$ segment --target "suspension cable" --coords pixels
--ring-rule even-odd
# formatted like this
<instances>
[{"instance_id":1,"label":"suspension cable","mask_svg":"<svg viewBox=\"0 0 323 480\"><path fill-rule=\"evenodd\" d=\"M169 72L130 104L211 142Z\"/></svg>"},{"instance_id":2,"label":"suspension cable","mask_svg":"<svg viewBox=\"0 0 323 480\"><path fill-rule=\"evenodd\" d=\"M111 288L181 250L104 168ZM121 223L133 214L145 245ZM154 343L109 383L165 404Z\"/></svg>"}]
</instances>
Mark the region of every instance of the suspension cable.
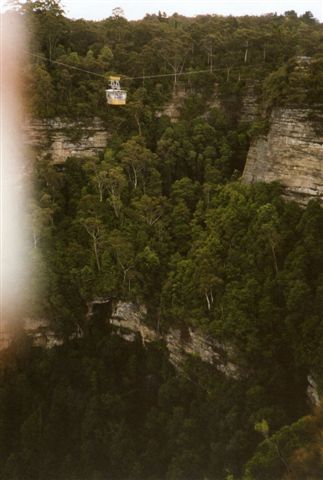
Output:
<instances>
[{"instance_id":1,"label":"suspension cable","mask_svg":"<svg viewBox=\"0 0 323 480\"><path fill-rule=\"evenodd\" d=\"M42 55L36 54L29 52L28 52L30 55L41 59L44 60L48 61L48 62L60 65L76 70L86 73L104 78L106 78L106 76L98 73L87 70L82 68L67 64L64 63L59 61L50 59Z\"/></svg>"},{"instance_id":2,"label":"suspension cable","mask_svg":"<svg viewBox=\"0 0 323 480\"><path fill-rule=\"evenodd\" d=\"M202 73L212 73L215 71L221 71L226 69L224 68L218 68L211 71L209 69L205 70L185 71L186 72L171 73L151 75L147 75L135 77L120 75L123 80L131 80L148 79L177 76L190 75L198 74ZM79 71L102 78L106 79L107 75L100 74L86 69L68 64L55 60L49 58L42 55L29 52L26 52L32 56L41 59L45 61Z\"/></svg>"},{"instance_id":3,"label":"suspension cable","mask_svg":"<svg viewBox=\"0 0 323 480\"><path fill-rule=\"evenodd\" d=\"M126 80L148 79L153 78L167 77L171 76L190 75L201 73L207 73L205 72L211 73L209 69L208 70L188 71L184 72L172 73L162 74L152 75L148 75L136 77L132 77L124 76L123 79Z\"/></svg>"}]
</instances>

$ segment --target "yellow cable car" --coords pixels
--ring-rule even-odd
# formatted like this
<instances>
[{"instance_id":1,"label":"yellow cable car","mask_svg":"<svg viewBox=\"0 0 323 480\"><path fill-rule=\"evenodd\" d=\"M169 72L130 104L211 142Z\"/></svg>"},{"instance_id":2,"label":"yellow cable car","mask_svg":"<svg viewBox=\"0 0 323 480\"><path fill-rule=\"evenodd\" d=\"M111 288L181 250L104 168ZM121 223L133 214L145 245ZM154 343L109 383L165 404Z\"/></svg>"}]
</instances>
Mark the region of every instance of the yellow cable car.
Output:
<instances>
[{"instance_id":1,"label":"yellow cable car","mask_svg":"<svg viewBox=\"0 0 323 480\"><path fill-rule=\"evenodd\" d=\"M120 84L120 77L114 76L110 76L109 79L110 88L106 90L107 103L110 105L125 105L126 103L127 93L126 91L121 89Z\"/></svg>"}]
</instances>

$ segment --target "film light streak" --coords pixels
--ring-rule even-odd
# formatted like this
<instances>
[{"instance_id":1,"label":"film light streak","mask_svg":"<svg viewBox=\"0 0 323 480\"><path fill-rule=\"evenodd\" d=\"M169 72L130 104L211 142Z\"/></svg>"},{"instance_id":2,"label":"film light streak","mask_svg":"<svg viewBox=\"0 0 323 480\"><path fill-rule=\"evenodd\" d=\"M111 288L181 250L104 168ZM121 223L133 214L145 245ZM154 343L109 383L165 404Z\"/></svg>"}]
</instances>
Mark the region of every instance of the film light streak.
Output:
<instances>
[{"instance_id":1,"label":"film light streak","mask_svg":"<svg viewBox=\"0 0 323 480\"><path fill-rule=\"evenodd\" d=\"M24 118L23 107L23 92L22 75L23 53L26 46L26 37L20 15L9 13L1 15L0 102L0 136L1 148L0 152L1 170L1 196L0 200L1 212L0 226L1 246L0 271L1 276L0 295L0 343L6 342L6 336L11 324L17 321L23 312L23 305L26 292L28 271L27 255L26 214L25 210L27 202L27 183L26 178L27 156L24 151L22 128Z\"/></svg>"}]
</instances>

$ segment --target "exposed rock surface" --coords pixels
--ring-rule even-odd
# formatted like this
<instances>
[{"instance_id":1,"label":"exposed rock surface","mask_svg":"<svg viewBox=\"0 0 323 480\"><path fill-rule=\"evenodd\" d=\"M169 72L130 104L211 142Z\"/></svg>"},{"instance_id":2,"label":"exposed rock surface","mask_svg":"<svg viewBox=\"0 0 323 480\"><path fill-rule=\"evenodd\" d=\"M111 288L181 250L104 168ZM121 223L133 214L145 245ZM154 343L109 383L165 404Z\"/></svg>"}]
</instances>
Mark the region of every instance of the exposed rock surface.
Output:
<instances>
[{"instance_id":1,"label":"exposed rock surface","mask_svg":"<svg viewBox=\"0 0 323 480\"><path fill-rule=\"evenodd\" d=\"M169 352L169 360L180 372L184 362L190 355L198 358L204 362L214 366L216 370L231 378L241 378L241 370L238 365L234 363L234 353L231 347L223 344L197 330L190 328L183 331L178 328L170 328L166 334L162 334L152 327L144 323L147 311L145 306L121 301L115 303L110 299L97 298L88 304L87 322L98 321L98 313L104 316L103 320L112 327L112 332L127 341L134 342L139 336L144 346L148 343L159 341L165 342L166 347ZM24 320L23 332L32 339L34 346L50 349L63 344L62 338L56 335L46 320L28 318ZM318 387L312 375L307 376L308 381L307 396L310 404L314 407L320 406ZM0 351L7 348L13 340L13 332L3 328L0 332ZM82 337L83 332L79 329L70 338ZM100 312L96 312L96 307L100 307Z\"/></svg>"},{"instance_id":2,"label":"exposed rock surface","mask_svg":"<svg viewBox=\"0 0 323 480\"><path fill-rule=\"evenodd\" d=\"M164 340L169 353L169 359L174 366L179 369L187 356L192 355L198 357L204 362L214 365L217 369L226 375L234 378L239 376L238 368L231 360L233 353L228 347L201 333L190 328L184 333L179 329L170 328L166 334L162 335L153 328L143 323L147 312L145 306L138 306L132 303L126 302L118 302L115 307L110 320L110 325L116 329L117 334L126 340L133 342L138 334L144 344L160 340Z\"/></svg>"},{"instance_id":3,"label":"exposed rock surface","mask_svg":"<svg viewBox=\"0 0 323 480\"><path fill-rule=\"evenodd\" d=\"M88 304L87 322L89 328L92 322L103 321L112 327L112 332L127 341L135 341L139 336L144 346L149 343L159 341L165 342L166 347L169 352L169 360L179 371L187 356L192 355L213 366L219 371L232 378L239 378L239 368L233 361L233 352L231 348L200 332L190 328L183 331L177 328L170 328L166 333L162 334L144 322L147 312L146 307L129 302L114 302L110 299L98 298ZM63 343L62 338L55 334L47 321L42 319L31 319L27 318L24 322L23 329L24 333L32 339L34 345L46 348L52 348ZM8 331L2 331L0 337L0 350L8 347L14 336ZM83 336L83 331L79 328L70 338L74 338Z\"/></svg>"},{"instance_id":4,"label":"exposed rock surface","mask_svg":"<svg viewBox=\"0 0 323 480\"><path fill-rule=\"evenodd\" d=\"M259 117L259 105L258 96L256 92L256 84L252 83L252 84L247 85L245 93L242 100L242 104L241 115L240 120L244 122L252 122Z\"/></svg>"},{"instance_id":5,"label":"exposed rock surface","mask_svg":"<svg viewBox=\"0 0 323 480\"><path fill-rule=\"evenodd\" d=\"M256 139L251 145L243 175L243 180L249 183L260 181L268 182L279 181L285 188L286 195L293 199L302 203L306 203L312 198L323 200L323 131L322 127L323 117L323 109L314 111L305 109L281 108L274 110L271 119L269 133ZM315 120L313 114L315 112Z\"/></svg>"},{"instance_id":6,"label":"exposed rock surface","mask_svg":"<svg viewBox=\"0 0 323 480\"><path fill-rule=\"evenodd\" d=\"M33 345L49 349L63 344L63 340L57 336L53 330L50 327L47 321L42 319L38 320L27 318L24 323L24 331L27 335L33 339Z\"/></svg>"},{"instance_id":7,"label":"exposed rock surface","mask_svg":"<svg viewBox=\"0 0 323 480\"><path fill-rule=\"evenodd\" d=\"M40 156L48 154L51 156L53 163L62 163L69 157L90 157L104 151L109 138L109 134L105 125L99 118L94 118L86 124L79 122L67 122L57 119L34 120L27 123L24 128L24 143L28 146Z\"/></svg>"},{"instance_id":8,"label":"exposed rock surface","mask_svg":"<svg viewBox=\"0 0 323 480\"><path fill-rule=\"evenodd\" d=\"M318 389L318 386L314 379L312 375L309 374L307 377L308 382L307 395L310 403L313 407L317 407L320 406L320 401Z\"/></svg>"},{"instance_id":9,"label":"exposed rock surface","mask_svg":"<svg viewBox=\"0 0 323 480\"><path fill-rule=\"evenodd\" d=\"M143 344L159 340L161 337L157 331L144 324L143 320L147 312L145 307L126 302L118 302L111 316L110 323L116 330L119 335L123 338L130 341L134 341L138 333L142 340Z\"/></svg>"},{"instance_id":10,"label":"exposed rock surface","mask_svg":"<svg viewBox=\"0 0 323 480\"><path fill-rule=\"evenodd\" d=\"M62 345L63 341L54 331L50 326L47 320L43 319L26 318L23 323L12 326L3 323L0 335L0 351L8 348L17 335L21 334L22 332L32 339L33 345L45 348L52 348L57 345Z\"/></svg>"},{"instance_id":11,"label":"exposed rock surface","mask_svg":"<svg viewBox=\"0 0 323 480\"><path fill-rule=\"evenodd\" d=\"M156 117L160 117L163 115L170 117L171 122L174 123L178 121L180 117L180 111L187 94L184 88L178 88L173 94L171 99L166 103L160 111L156 112Z\"/></svg>"},{"instance_id":12,"label":"exposed rock surface","mask_svg":"<svg viewBox=\"0 0 323 480\"><path fill-rule=\"evenodd\" d=\"M165 339L167 348L170 354L169 358L171 362L176 368L180 368L188 354L199 358L204 362L215 366L217 370L223 373L228 377L237 378L239 377L239 369L229 358L233 352L226 346L205 335L198 331L195 331L190 328L184 337L182 333L179 329L169 329Z\"/></svg>"}]
</instances>

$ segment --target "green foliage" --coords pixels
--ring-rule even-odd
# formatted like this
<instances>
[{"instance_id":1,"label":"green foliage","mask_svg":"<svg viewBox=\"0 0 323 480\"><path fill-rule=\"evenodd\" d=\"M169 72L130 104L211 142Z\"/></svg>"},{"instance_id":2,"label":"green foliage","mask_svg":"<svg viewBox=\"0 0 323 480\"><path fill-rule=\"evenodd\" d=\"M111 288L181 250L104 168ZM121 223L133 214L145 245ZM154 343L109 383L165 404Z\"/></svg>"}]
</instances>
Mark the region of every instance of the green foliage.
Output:
<instances>
[{"instance_id":1,"label":"green foliage","mask_svg":"<svg viewBox=\"0 0 323 480\"><path fill-rule=\"evenodd\" d=\"M229 446L220 454L219 437L228 442L235 434L245 441L241 449L242 459L250 450L250 443L242 423L242 411L236 409L235 397L241 394L241 385L218 376L216 385L210 381L210 371L198 361L189 366L189 376L178 376L170 365L162 347L157 344L145 349L138 340L129 345L119 338L92 324L86 338L68 342L63 346L48 350L26 346L22 349L18 344L0 358L0 422L1 426L0 477L8 479L56 479L61 477L65 480L109 478L119 479L172 478L192 479L205 477L226 478L226 466L230 461L233 446ZM235 474L242 472L240 459L232 468Z\"/></svg>"},{"instance_id":2,"label":"green foliage","mask_svg":"<svg viewBox=\"0 0 323 480\"><path fill-rule=\"evenodd\" d=\"M104 155L83 159L69 158L62 166L53 166L47 158L36 161L35 198L29 208L32 256L37 260L33 280L44 289L40 299L30 299L27 315L48 319L55 334L67 340L63 346L46 351L31 347L24 339L6 354L0 372L0 477L9 480L43 480L170 479L196 480L204 478L277 480L290 477L293 467L304 480L310 471L320 472L318 446L311 457L307 450L313 438L319 438L320 427L307 429L307 420L297 420L307 414L306 392L308 372L313 372L322 388L323 338L322 314L323 304L323 215L321 205L312 201L304 208L282 199L282 188L276 183L246 185L239 181L251 137L266 133L267 119L258 120L251 125L239 123L242 93L254 81L265 108L314 104L322 96L322 27L308 12L299 18L295 12L257 17L200 16L192 20L181 16L151 15L138 22L128 22L119 10L102 22L71 21L64 17L59 1L37 2L27 1L22 11L36 31L31 50L60 63L52 63L38 57L26 71L33 111L37 117L65 116L75 121L101 116L109 131L109 146ZM170 327L180 329L183 339L191 327L203 333L239 366L239 377L231 379L193 358L176 375L159 345L144 349L137 341L127 346L106 325L107 316L89 322L86 305L97 297L130 301L147 306L149 322L165 334ZM147 77L172 72L175 78L127 80L129 102L125 108L107 110L104 93L108 72ZM174 102L186 90L177 123L173 123L162 113L166 102ZM183 70L211 69L206 75L179 76ZM75 332L85 332L84 338L69 340ZM213 93L221 109L211 106Z\"/></svg>"},{"instance_id":3,"label":"green foliage","mask_svg":"<svg viewBox=\"0 0 323 480\"><path fill-rule=\"evenodd\" d=\"M255 424L255 432L256 430L259 434L260 433L266 438L268 437L269 429L269 427L267 421L263 419L262 421Z\"/></svg>"},{"instance_id":4,"label":"green foliage","mask_svg":"<svg viewBox=\"0 0 323 480\"><path fill-rule=\"evenodd\" d=\"M15 2L28 23L29 30L33 32L32 53L38 55L31 58L30 86L31 106L36 116L47 117L56 115L74 118L83 118L95 115L111 119L117 117L117 113L111 111L107 115L104 91L107 85L107 73L112 72L131 77L141 77L169 73L174 77L125 81L129 94L129 104L125 109L129 121L124 123L124 128L136 131L141 135L148 130L155 115L176 90L186 90L187 98L181 111L185 119L200 115L206 110L214 89L232 116L237 117L244 84L251 81L257 83L259 91L263 93L265 105L288 104L320 103L322 98L322 25L313 18L310 11L299 17L295 14L238 17L200 16L196 18L149 16L138 22L128 22L123 15L114 15L100 22L66 19L60 2L55 0L29 0L23 3ZM210 73L181 76L182 71L197 71L210 69ZM51 61L41 60L42 55ZM87 75L82 69L92 73Z\"/></svg>"},{"instance_id":5,"label":"green foliage","mask_svg":"<svg viewBox=\"0 0 323 480\"><path fill-rule=\"evenodd\" d=\"M322 455L320 452L320 438L322 431L322 412L319 408L312 416L304 417L289 426L284 427L269 438L268 433L268 428L265 428L266 432L266 440L259 445L253 457L247 464L244 479L249 480L283 478L287 480L295 478L300 479L313 479L320 478L323 472L322 463ZM259 433L263 433L264 427L269 427L264 420L261 423L257 424Z\"/></svg>"},{"instance_id":6,"label":"green foliage","mask_svg":"<svg viewBox=\"0 0 323 480\"><path fill-rule=\"evenodd\" d=\"M265 105L268 107L277 106L289 106L314 105L322 103L323 96L322 83L323 67L322 54L316 55L309 57L304 57L300 56L281 67L276 71L270 74L264 83L264 90L263 92Z\"/></svg>"},{"instance_id":7,"label":"green foliage","mask_svg":"<svg viewBox=\"0 0 323 480\"><path fill-rule=\"evenodd\" d=\"M202 330L222 344L230 344L235 356L235 361L244 372L253 371L251 379L238 383L232 416L243 415L245 427L241 429L234 421L231 428L218 430L218 409L212 427L221 437L202 449L195 431L195 416L185 423L179 413L184 430L171 430L170 437L178 440L176 457L159 458L152 451L147 469L163 464L165 478L187 478L188 457L197 476L204 468L201 458L209 458L207 470L224 476L227 469L237 476L260 439L254 431L254 424L261 426L261 433L268 435L263 418L270 424L272 433L306 413L306 373L310 370L318 373L323 354L321 336L322 281L321 270L323 255L321 244L323 219L321 206L312 201L305 209L282 200L279 184L246 186L238 182L228 182L224 185L209 177L202 182L192 174L188 177L185 170L169 183L164 164L158 160L159 148L155 154L143 144L143 139L134 137L121 144L115 151L107 150L104 159L93 158L81 162L70 159L62 171L56 171L49 165L39 164L37 181L39 202L34 213L36 226L39 231L36 249L43 259L38 275L47 279L46 295L36 310L37 314L51 319L53 328L66 336L79 328L86 329L85 315L87 302L96 297L123 298L147 305L153 324L165 332L171 326L184 329L190 326ZM272 466L265 475L283 475L285 471L274 444L265 443ZM191 127L197 135L189 141L199 142L202 149L208 128L202 135L193 121ZM206 382L212 382L205 388L218 390L220 380L202 374ZM144 475L141 464L132 458L127 461L136 466L133 475ZM175 152L172 161L175 172L179 161L182 166L183 157ZM149 448L154 449L152 433L147 433ZM128 437L127 422L121 431L120 435ZM123 447L134 452L130 434L130 443ZM90 445L84 449L87 455L95 447ZM228 441L228 449L223 453L224 438ZM177 131L185 133L184 125L179 124ZM191 365L187 371L190 378L194 370ZM233 420L228 412L228 423Z\"/></svg>"}]
</instances>

